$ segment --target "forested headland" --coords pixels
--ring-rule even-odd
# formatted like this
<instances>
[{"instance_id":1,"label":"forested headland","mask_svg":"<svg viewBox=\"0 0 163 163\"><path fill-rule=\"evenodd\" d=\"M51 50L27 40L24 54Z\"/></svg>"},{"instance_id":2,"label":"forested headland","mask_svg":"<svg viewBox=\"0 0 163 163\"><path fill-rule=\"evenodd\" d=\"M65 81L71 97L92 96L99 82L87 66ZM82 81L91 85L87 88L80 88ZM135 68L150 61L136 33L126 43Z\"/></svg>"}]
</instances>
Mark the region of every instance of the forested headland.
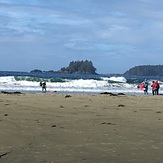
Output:
<instances>
[{"instance_id":1,"label":"forested headland","mask_svg":"<svg viewBox=\"0 0 163 163\"><path fill-rule=\"evenodd\" d=\"M130 69L123 74L123 75L128 76L163 76L163 65L144 65L140 66L136 66Z\"/></svg>"}]
</instances>

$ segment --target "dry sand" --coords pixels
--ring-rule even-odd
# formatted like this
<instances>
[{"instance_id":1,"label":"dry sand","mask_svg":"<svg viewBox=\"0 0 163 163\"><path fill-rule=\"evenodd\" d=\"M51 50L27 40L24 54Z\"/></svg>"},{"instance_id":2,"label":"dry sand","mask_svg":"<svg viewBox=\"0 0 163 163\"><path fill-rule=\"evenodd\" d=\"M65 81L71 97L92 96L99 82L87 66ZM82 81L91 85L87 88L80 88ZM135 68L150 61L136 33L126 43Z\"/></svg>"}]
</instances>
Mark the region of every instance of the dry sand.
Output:
<instances>
[{"instance_id":1,"label":"dry sand","mask_svg":"<svg viewBox=\"0 0 163 163\"><path fill-rule=\"evenodd\" d=\"M94 95L70 95L70 97L63 94L0 94L0 163L84 163L163 163L163 96L131 96L123 95L119 96L101 95L102 94Z\"/></svg>"}]
</instances>

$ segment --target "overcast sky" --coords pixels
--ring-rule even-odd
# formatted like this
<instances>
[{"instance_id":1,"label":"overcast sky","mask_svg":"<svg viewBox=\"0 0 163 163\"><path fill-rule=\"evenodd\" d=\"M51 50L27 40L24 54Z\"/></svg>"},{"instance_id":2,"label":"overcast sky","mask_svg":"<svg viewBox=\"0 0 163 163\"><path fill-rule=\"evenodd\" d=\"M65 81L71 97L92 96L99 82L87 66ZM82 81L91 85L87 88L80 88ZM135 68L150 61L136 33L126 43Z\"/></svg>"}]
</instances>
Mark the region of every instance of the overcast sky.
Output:
<instances>
[{"instance_id":1,"label":"overcast sky","mask_svg":"<svg viewBox=\"0 0 163 163\"><path fill-rule=\"evenodd\" d=\"M67 67L71 61L84 60L91 60L97 69L97 73L123 73L127 70L135 66L142 65L154 65L163 64L163 0L0 0L0 56L1 60L0 65L0 70L23 71L29 71L33 69L50 70L58 70L62 67Z\"/></svg>"}]
</instances>

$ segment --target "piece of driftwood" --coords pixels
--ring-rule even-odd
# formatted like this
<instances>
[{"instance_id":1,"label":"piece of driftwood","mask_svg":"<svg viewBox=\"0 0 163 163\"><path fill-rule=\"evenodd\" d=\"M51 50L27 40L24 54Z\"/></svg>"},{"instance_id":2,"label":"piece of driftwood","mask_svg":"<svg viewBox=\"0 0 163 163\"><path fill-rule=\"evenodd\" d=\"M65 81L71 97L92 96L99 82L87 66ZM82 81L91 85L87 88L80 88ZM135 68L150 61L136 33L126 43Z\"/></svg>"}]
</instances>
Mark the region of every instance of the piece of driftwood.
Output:
<instances>
[{"instance_id":1,"label":"piece of driftwood","mask_svg":"<svg viewBox=\"0 0 163 163\"><path fill-rule=\"evenodd\" d=\"M0 158L10 153L11 152L6 152L2 154L0 154Z\"/></svg>"},{"instance_id":2,"label":"piece of driftwood","mask_svg":"<svg viewBox=\"0 0 163 163\"><path fill-rule=\"evenodd\" d=\"M14 92L1 91L1 93L6 94L22 94L22 93L18 91Z\"/></svg>"}]
</instances>

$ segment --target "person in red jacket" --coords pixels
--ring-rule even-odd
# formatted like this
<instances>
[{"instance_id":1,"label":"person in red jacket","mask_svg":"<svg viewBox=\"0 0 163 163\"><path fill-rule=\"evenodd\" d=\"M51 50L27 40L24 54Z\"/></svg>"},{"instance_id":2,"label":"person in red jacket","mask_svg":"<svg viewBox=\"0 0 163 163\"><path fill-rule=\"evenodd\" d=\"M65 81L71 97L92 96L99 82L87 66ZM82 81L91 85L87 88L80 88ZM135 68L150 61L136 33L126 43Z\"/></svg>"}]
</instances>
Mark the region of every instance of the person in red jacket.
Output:
<instances>
[{"instance_id":1,"label":"person in red jacket","mask_svg":"<svg viewBox=\"0 0 163 163\"><path fill-rule=\"evenodd\" d=\"M155 81L155 92L157 96L159 94L159 90L160 86L158 81L159 80Z\"/></svg>"},{"instance_id":2,"label":"person in red jacket","mask_svg":"<svg viewBox=\"0 0 163 163\"><path fill-rule=\"evenodd\" d=\"M151 84L152 90L152 94L155 95L156 95L156 82L154 81L152 81L152 86Z\"/></svg>"}]
</instances>

